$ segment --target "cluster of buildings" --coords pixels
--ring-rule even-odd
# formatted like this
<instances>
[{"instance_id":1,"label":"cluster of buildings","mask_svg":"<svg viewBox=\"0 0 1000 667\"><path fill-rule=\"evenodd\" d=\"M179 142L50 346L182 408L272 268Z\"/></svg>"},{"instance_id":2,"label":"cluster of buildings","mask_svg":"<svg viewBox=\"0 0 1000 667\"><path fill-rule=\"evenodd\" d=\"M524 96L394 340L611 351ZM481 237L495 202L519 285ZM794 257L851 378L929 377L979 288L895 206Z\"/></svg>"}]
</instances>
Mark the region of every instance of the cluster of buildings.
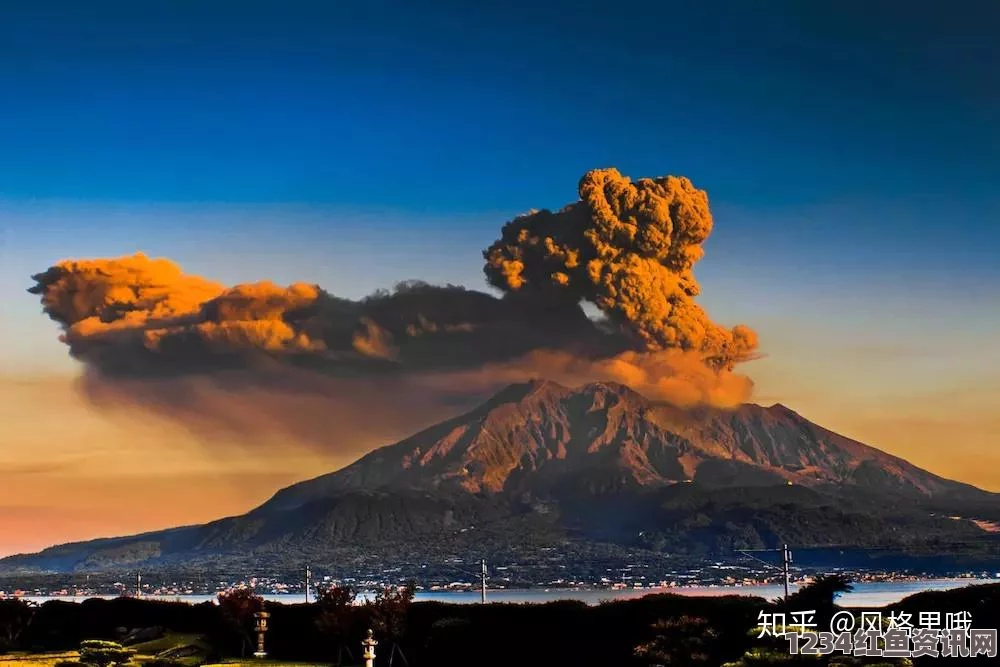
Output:
<instances>
[{"instance_id":1,"label":"cluster of buildings","mask_svg":"<svg viewBox=\"0 0 1000 667\"><path fill-rule=\"evenodd\" d=\"M0 581L0 597L53 598L79 599L88 597L147 596L161 599L182 598L214 599L219 593L235 587L248 587L265 596L297 598L305 602L307 586L310 599L314 599L318 590L329 585L344 585L364 593L389 585L397 585L412 579L418 581L417 590L435 593L479 591L483 583L481 573L457 561L446 567L430 571L424 566L425 577L415 577L399 568L372 568L372 572L342 577L327 575L307 581L303 575L278 575L240 578L188 579L151 574L129 582L88 576L86 582L54 581L28 586L6 588ZM485 582L490 590L555 589L562 588L584 590L657 590L693 587L741 587L782 584L783 572L764 566L715 563L686 569L657 571L646 564L633 564L572 575L561 565L556 570L519 565L501 565L490 568ZM903 582L927 579L929 575L913 573L839 570L855 582ZM965 572L954 577L967 579L990 578L1000 579L1000 572ZM792 584L807 583L810 579L809 572L797 571L789 577Z\"/></svg>"}]
</instances>

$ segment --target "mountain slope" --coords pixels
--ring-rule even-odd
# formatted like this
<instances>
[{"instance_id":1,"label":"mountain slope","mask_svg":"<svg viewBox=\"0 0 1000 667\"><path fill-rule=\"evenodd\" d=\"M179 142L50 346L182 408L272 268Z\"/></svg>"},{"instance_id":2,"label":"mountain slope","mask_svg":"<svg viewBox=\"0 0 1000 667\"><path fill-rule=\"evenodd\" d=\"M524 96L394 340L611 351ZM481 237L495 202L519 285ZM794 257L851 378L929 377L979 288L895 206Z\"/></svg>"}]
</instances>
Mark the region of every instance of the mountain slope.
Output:
<instances>
[{"instance_id":1,"label":"mountain slope","mask_svg":"<svg viewBox=\"0 0 1000 667\"><path fill-rule=\"evenodd\" d=\"M472 493L549 495L564 482L604 480L611 488L663 486L694 479L707 484L782 484L788 481L809 485L851 485L871 490L929 497L982 493L973 487L941 478L900 459L817 426L783 406L745 405L734 411L707 410L685 411L652 402L625 386L600 382L575 389L544 381L510 386L474 411L432 427L394 445L373 451L345 469L283 489L266 506L287 509L307 500L349 490L378 489L462 490Z\"/></svg>"},{"instance_id":2,"label":"mountain slope","mask_svg":"<svg viewBox=\"0 0 1000 667\"><path fill-rule=\"evenodd\" d=\"M282 559L342 559L357 554L391 560L405 552L414 556L543 545L619 545L623 548L701 554L791 542L798 544L912 544L919 541L979 537L983 531L968 520L955 521L949 517L1000 519L998 496L936 476L901 459L819 427L785 407L746 405L734 411L707 410L685 411L654 403L624 386L597 382L573 389L543 381L509 386L478 408L372 452L344 469L285 488L250 513L197 526L55 547L37 554L3 559L0 569L92 570L131 564L172 564L245 561L282 563Z\"/></svg>"}]
</instances>

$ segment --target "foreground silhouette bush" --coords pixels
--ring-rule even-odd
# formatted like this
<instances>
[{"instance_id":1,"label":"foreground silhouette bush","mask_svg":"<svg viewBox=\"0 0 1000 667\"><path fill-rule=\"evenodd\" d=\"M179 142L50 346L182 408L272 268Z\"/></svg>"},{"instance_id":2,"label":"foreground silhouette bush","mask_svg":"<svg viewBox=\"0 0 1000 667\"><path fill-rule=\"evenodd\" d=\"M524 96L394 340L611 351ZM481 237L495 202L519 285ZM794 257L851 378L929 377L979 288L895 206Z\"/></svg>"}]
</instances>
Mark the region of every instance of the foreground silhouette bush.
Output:
<instances>
[{"instance_id":1,"label":"foreground silhouette bush","mask_svg":"<svg viewBox=\"0 0 1000 667\"><path fill-rule=\"evenodd\" d=\"M678 618L662 619L653 624L654 639L639 645L635 651L635 655L647 664L668 666L677 665L713 665L718 663L718 633L705 618L683 615Z\"/></svg>"},{"instance_id":2,"label":"foreground silhouette bush","mask_svg":"<svg viewBox=\"0 0 1000 667\"><path fill-rule=\"evenodd\" d=\"M850 593L853 589L853 585L849 577L839 574L818 576L810 583L788 596L787 600L779 600L775 602L783 611L790 612L812 610L816 611L814 622L820 627L828 628L831 620L837 608L836 603L837 597L844 593Z\"/></svg>"},{"instance_id":3,"label":"foreground silhouette bush","mask_svg":"<svg viewBox=\"0 0 1000 667\"><path fill-rule=\"evenodd\" d=\"M377 591L373 599L366 600L364 607L368 627L372 628L378 637L382 637L388 651L388 663L390 667L397 653L406 661L401 645L406 635L409 612L415 595L415 584L411 582L402 587L394 586L383 587Z\"/></svg>"},{"instance_id":4,"label":"foreground silhouette bush","mask_svg":"<svg viewBox=\"0 0 1000 667\"><path fill-rule=\"evenodd\" d=\"M759 612L774 613L781 607L762 598L740 596L692 597L664 593L590 606L576 600L541 604L459 604L424 600L407 605L404 631L395 654L394 667L588 667L636 667L646 661L636 657L635 648L657 640L658 634L670 635L666 628L656 629L658 621L686 616L703 619L718 636L711 644L718 658L710 667L778 664L823 666L823 661L787 661L787 640L759 637ZM20 639L21 649L40 653L75 650L83 639L120 637L116 629L161 626L173 632L200 635L198 660L213 664L241 656L240 638L228 624L219 605L210 602L195 604L123 598L75 603L55 599L41 605ZM323 632L316 620L325 610L320 603L265 604L271 616L266 641L267 656L274 661L332 665L337 657L336 635ZM910 612L970 610L977 627L1000 627L1000 584L983 584L960 589L920 593L890 607ZM361 637L374 619L366 604L342 604L347 596L339 592L332 607L342 609L344 634L343 663L357 664ZM379 667L386 667L393 652L391 633L377 633ZM829 666L856 667L853 656L829 656ZM916 659L918 667L949 664L946 659ZM181 658L187 665L195 661L187 655L157 654L162 658ZM867 667L886 658L860 659ZM990 663L965 659L968 664ZM146 659L133 658L133 665Z\"/></svg>"},{"instance_id":5,"label":"foreground silhouette bush","mask_svg":"<svg viewBox=\"0 0 1000 667\"><path fill-rule=\"evenodd\" d=\"M240 656L245 658L247 649L253 649L254 643L252 636L254 632L255 622L254 614L263 610L264 606L264 598L248 588L235 588L218 594L218 603L223 617L229 626L240 638Z\"/></svg>"},{"instance_id":6,"label":"foreground silhouette bush","mask_svg":"<svg viewBox=\"0 0 1000 667\"><path fill-rule=\"evenodd\" d=\"M354 658L351 646L354 640L362 631L354 603L356 598L356 591L347 586L331 586L320 590L316 604L320 611L314 622L316 627L329 641L332 649L336 651L335 665L342 665L345 650L353 663Z\"/></svg>"},{"instance_id":7,"label":"foreground silhouette bush","mask_svg":"<svg viewBox=\"0 0 1000 667\"><path fill-rule=\"evenodd\" d=\"M17 647L21 636L33 620L38 605L18 598L0 600L0 655Z\"/></svg>"},{"instance_id":8,"label":"foreground silhouette bush","mask_svg":"<svg viewBox=\"0 0 1000 667\"><path fill-rule=\"evenodd\" d=\"M113 665L124 665L130 662L135 653L133 650L124 648L120 643L102 640L88 640L81 643L79 651L81 663L98 667L109 667Z\"/></svg>"}]
</instances>

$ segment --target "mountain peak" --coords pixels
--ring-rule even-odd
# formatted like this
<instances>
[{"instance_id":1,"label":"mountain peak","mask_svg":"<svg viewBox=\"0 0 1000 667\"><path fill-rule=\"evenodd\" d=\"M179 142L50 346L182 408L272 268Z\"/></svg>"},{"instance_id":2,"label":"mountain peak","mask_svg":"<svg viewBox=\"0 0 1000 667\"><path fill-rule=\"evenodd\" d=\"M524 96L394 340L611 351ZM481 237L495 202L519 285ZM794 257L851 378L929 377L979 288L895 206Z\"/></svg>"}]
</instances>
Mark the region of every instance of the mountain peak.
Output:
<instances>
[{"instance_id":1,"label":"mountain peak","mask_svg":"<svg viewBox=\"0 0 1000 667\"><path fill-rule=\"evenodd\" d=\"M749 404L735 410L703 408L687 411L650 401L629 387L613 382L594 382L571 388L549 380L538 378L506 386L478 408L424 430L393 445L377 449L342 470L282 490L270 501L284 508L338 493L354 491L393 491L449 492L538 498L580 493L602 494L627 489L659 487L695 480L711 485L855 485L927 496L951 490L956 485L892 456L819 427L780 403L767 407Z\"/></svg>"},{"instance_id":2,"label":"mountain peak","mask_svg":"<svg viewBox=\"0 0 1000 667\"><path fill-rule=\"evenodd\" d=\"M791 415L799 416L798 413L793 410L787 406L779 402L777 402L767 407L767 410L777 413L781 413Z\"/></svg>"},{"instance_id":3,"label":"mountain peak","mask_svg":"<svg viewBox=\"0 0 1000 667\"><path fill-rule=\"evenodd\" d=\"M563 393L568 392L568 388L553 381L538 378L534 378L524 382L513 383L501 389L486 402L483 407L494 406L506 403L520 401L530 396L541 394Z\"/></svg>"}]
</instances>

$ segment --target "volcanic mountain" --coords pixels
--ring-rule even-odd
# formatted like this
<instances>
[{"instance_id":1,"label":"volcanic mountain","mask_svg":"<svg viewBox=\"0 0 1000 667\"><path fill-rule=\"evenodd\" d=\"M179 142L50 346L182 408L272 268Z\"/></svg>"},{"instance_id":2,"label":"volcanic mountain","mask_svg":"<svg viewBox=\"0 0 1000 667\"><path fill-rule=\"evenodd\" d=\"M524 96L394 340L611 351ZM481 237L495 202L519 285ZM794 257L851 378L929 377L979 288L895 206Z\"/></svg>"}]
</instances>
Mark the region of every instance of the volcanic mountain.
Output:
<instances>
[{"instance_id":1,"label":"volcanic mountain","mask_svg":"<svg viewBox=\"0 0 1000 667\"><path fill-rule=\"evenodd\" d=\"M547 380L509 386L478 409L425 430L394 445L378 449L341 470L279 491L268 506L288 508L338 492L372 489L464 492L475 494L543 497L585 492L597 495L613 491L649 489L693 481L729 486L798 483L808 485L851 485L865 489L925 497L978 492L972 487L938 477L903 460L821 428L780 404L768 408L747 404L735 411L705 410L691 412L652 402L623 385L596 382L573 390Z\"/></svg>"},{"instance_id":2,"label":"volcanic mountain","mask_svg":"<svg viewBox=\"0 0 1000 667\"><path fill-rule=\"evenodd\" d=\"M908 545L942 539L953 540L984 537L979 522L1000 520L1000 496L934 475L899 458L817 426L784 406L744 405L733 411L702 409L687 411L656 403L621 385L600 382L571 389L546 380L508 386L476 409L370 453L341 470L285 488L250 513L198 526L54 547L35 555L15 556L0 561L0 569L93 570L133 563L172 564L249 559L280 564L286 559L335 560L360 553L385 559L432 557L442 554L561 545L566 549L608 544L630 550L706 555L791 541L797 544Z\"/></svg>"}]
</instances>

